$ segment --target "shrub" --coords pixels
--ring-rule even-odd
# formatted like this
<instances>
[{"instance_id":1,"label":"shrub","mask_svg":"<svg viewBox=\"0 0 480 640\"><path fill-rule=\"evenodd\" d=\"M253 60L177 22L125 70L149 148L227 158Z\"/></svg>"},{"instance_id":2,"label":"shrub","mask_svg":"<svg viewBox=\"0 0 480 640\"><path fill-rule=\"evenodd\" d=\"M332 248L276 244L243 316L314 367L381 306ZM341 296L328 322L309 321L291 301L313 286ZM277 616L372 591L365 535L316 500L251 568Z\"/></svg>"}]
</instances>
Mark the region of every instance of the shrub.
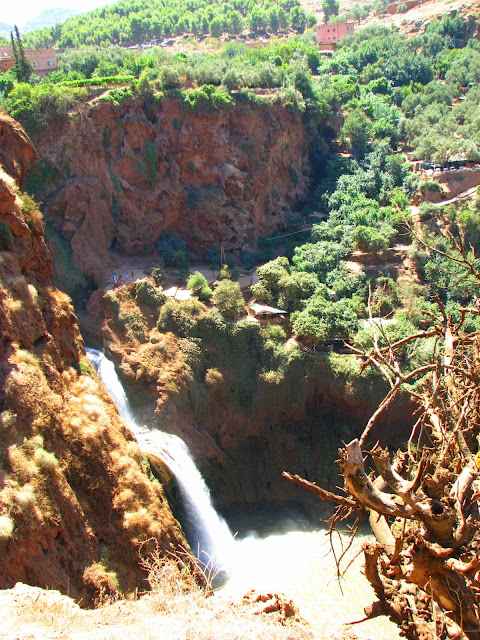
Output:
<instances>
[{"instance_id":1,"label":"shrub","mask_svg":"<svg viewBox=\"0 0 480 640\"><path fill-rule=\"evenodd\" d=\"M104 295L104 299L111 303L113 316L115 321L118 321L118 316L120 309L120 303L116 294L114 291L109 291Z\"/></svg>"},{"instance_id":2,"label":"shrub","mask_svg":"<svg viewBox=\"0 0 480 640\"><path fill-rule=\"evenodd\" d=\"M201 195L200 191L198 187L186 187L187 200L186 201L187 206L191 208L197 208L200 203Z\"/></svg>"},{"instance_id":3,"label":"shrub","mask_svg":"<svg viewBox=\"0 0 480 640\"><path fill-rule=\"evenodd\" d=\"M92 371L88 363L83 360L82 359L79 363L79 369L82 375L84 375L91 376L92 372Z\"/></svg>"},{"instance_id":4,"label":"shrub","mask_svg":"<svg viewBox=\"0 0 480 640\"><path fill-rule=\"evenodd\" d=\"M139 302L148 306L153 309L157 309L163 305L166 301L166 297L162 290L156 288L149 280L141 280L136 283L136 297Z\"/></svg>"},{"instance_id":5,"label":"shrub","mask_svg":"<svg viewBox=\"0 0 480 640\"><path fill-rule=\"evenodd\" d=\"M14 238L12 233L7 223L3 221L0 221L0 250L12 250L14 243Z\"/></svg>"},{"instance_id":6,"label":"shrub","mask_svg":"<svg viewBox=\"0 0 480 640\"><path fill-rule=\"evenodd\" d=\"M174 300L168 300L161 309L157 326L160 332L170 331L180 337L188 337L192 331L196 324L203 307L199 301L193 300L182 302L178 302Z\"/></svg>"},{"instance_id":7,"label":"shrub","mask_svg":"<svg viewBox=\"0 0 480 640\"><path fill-rule=\"evenodd\" d=\"M51 225L46 223L45 234L49 248L54 258L56 269L53 284L70 295L74 302L79 302L84 299L88 285L86 278L74 267L71 254L65 240L55 231Z\"/></svg>"},{"instance_id":8,"label":"shrub","mask_svg":"<svg viewBox=\"0 0 480 640\"><path fill-rule=\"evenodd\" d=\"M46 451L41 448L36 450L34 455L34 459L39 469L43 470L45 472L51 472L58 467L58 462L54 454Z\"/></svg>"},{"instance_id":9,"label":"shrub","mask_svg":"<svg viewBox=\"0 0 480 640\"><path fill-rule=\"evenodd\" d=\"M157 171L155 145L151 142L147 142L145 149L145 160L146 160L150 178L151 180L152 188L156 187L157 179Z\"/></svg>"},{"instance_id":10,"label":"shrub","mask_svg":"<svg viewBox=\"0 0 480 640\"><path fill-rule=\"evenodd\" d=\"M188 256L188 252L186 242L177 235L179 234L171 233L163 233L157 238L156 245L166 266L177 266L176 257L176 252L183 251L186 258Z\"/></svg>"},{"instance_id":11,"label":"shrub","mask_svg":"<svg viewBox=\"0 0 480 640\"><path fill-rule=\"evenodd\" d=\"M222 315L228 319L232 319L244 312L245 308L245 303L239 284L228 279L224 279L216 283L213 295L213 301Z\"/></svg>"},{"instance_id":12,"label":"shrub","mask_svg":"<svg viewBox=\"0 0 480 640\"><path fill-rule=\"evenodd\" d=\"M211 368L206 371L205 378L205 382L209 388L216 388L220 387L223 383L223 375L217 368Z\"/></svg>"},{"instance_id":13,"label":"shrub","mask_svg":"<svg viewBox=\"0 0 480 640\"><path fill-rule=\"evenodd\" d=\"M11 537L14 528L14 524L11 518L6 515L2 515L4 516L0 516L0 541L4 541Z\"/></svg>"},{"instance_id":14,"label":"shrub","mask_svg":"<svg viewBox=\"0 0 480 640\"><path fill-rule=\"evenodd\" d=\"M362 251L378 255L382 255L391 244L397 233L390 225L384 224L380 229L362 225L357 226L352 233L352 237L355 247Z\"/></svg>"},{"instance_id":15,"label":"shrub","mask_svg":"<svg viewBox=\"0 0 480 640\"><path fill-rule=\"evenodd\" d=\"M208 284L207 279L199 272L194 272L188 279L187 284L187 288L191 290L199 299L205 301L209 300L212 296L212 291Z\"/></svg>"},{"instance_id":16,"label":"shrub","mask_svg":"<svg viewBox=\"0 0 480 640\"><path fill-rule=\"evenodd\" d=\"M426 194L428 191L433 192L441 193L443 190L442 186L435 180L427 180L423 182L422 182L420 186L420 191L421 189L422 194Z\"/></svg>"},{"instance_id":17,"label":"shrub","mask_svg":"<svg viewBox=\"0 0 480 640\"><path fill-rule=\"evenodd\" d=\"M27 224L31 229L40 233L44 231L44 225L43 216L39 208L40 205L34 201L32 197L26 193L21 194L21 208Z\"/></svg>"},{"instance_id":18,"label":"shrub","mask_svg":"<svg viewBox=\"0 0 480 640\"><path fill-rule=\"evenodd\" d=\"M152 268L151 275L155 283L156 287L162 287L166 280L167 276L165 272L162 268L157 266L157 267Z\"/></svg>"},{"instance_id":19,"label":"shrub","mask_svg":"<svg viewBox=\"0 0 480 640\"><path fill-rule=\"evenodd\" d=\"M223 88L216 89L216 87L210 84L205 84L200 88L183 92L183 96L184 104L193 110L204 110L217 109L229 105L232 101L232 96Z\"/></svg>"},{"instance_id":20,"label":"shrub","mask_svg":"<svg viewBox=\"0 0 480 640\"><path fill-rule=\"evenodd\" d=\"M135 311L129 312L121 311L118 316L117 324L127 332L127 336L131 339L135 339L142 343L148 342L147 341L145 319L141 313Z\"/></svg>"},{"instance_id":21,"label":"shrub","mask_svg":"<svg viewBox=\"0 0 480 640\"><path fill-rule=\"evenodd\" d=\"M111 89L108 94L106 94L100 97L99 100L104 100L112 103L117 106L122 102L129 99L133 98L134 94L130 88L125 87L122 89Z\"/></svg>"},{"instance_id":22,"label":"shrub","mask_svg":"<svg viewBox=\"0 0 480 640\"><path fill-rule=\"evenodd\" d=\"M174 253L175 266L180 270L180 272L188 271L188 259L186 251L182 249L177 249Z\"/></svg>"},{"instance_id":23,"label":"shrub","mask_svg":"<svg viewBox=\"0 0 480 640\"><path fill-rule=\"evenodd\" d=\"M286 166L291 180L294 186L298 186L299 180L298 175L294 168L289 164Z\"/></svg>"}]
</instances>

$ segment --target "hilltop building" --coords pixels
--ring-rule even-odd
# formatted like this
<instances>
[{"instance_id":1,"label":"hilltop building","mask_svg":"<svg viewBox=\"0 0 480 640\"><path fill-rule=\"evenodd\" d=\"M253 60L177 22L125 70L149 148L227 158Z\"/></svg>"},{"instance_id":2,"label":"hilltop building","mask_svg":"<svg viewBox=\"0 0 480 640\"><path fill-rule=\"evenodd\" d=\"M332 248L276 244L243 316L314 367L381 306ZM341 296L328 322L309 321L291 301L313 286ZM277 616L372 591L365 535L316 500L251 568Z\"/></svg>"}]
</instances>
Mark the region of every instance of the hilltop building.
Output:
<instances>
[{"instance_id":1,"label":"hilltop building","mask_svg":"<svg viewBox=\"0 0 480 640\"><path fill-rule=\"evenodd\" d=\"M42 77L53 71L57 70L57 64L56 53L54 49L40 49L36 50L26 49L25 52L26 57L32 64L34 73L35 73ZM0 47L0 72L7 72L14 64L14 58L12 48L13 47L5 45Z\"/></svg>"},{"instance_id":2,"label":"hilltop building","mask_svg":"<svg viewBox=\"0 0 480 640\"><path fill-rule=\"evenodd\" d=\"M343 22L342 23L332 24L325 24L317 25L317 42L320 50L330 51L335 50L337 42L341 40L345 36L354 34L354 23Z\"/></svg>"}]
</instances>

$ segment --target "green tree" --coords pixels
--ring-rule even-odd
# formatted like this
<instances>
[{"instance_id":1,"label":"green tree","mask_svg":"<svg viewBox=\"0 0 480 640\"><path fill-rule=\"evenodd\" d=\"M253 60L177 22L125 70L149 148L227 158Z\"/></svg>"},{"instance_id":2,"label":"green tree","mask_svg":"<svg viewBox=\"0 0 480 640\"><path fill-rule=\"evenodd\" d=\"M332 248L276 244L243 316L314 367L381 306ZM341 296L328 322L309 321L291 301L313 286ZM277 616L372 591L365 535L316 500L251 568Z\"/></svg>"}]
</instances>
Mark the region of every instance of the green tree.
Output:
<instances>
[{"instance_id":1,"label":"green tree","mask_svg":"<svg viewBox=\"0 0 480 640\"><path fill-rule=\"evenodd\" d=\"M290 12L290 21L292 29L301 33L305 30L306 22L306 16L305 12L302 8L298 6L294 6Z\"/></svg>"},{"instance_id":2,"label":"green tree","mask_svg":"<svg viewBox=\"0 0 480 640\"><path fill-rule=\"evenodd\" d=\"M325 22L329 22L330 17L338 15L339 11L339 4L338 0L323 0L322 5L322 9L324 13Z\"/></svg>"},{"instance_id":3,"label":"green tree","mask_svg":"<svg viewBox=\"0 0 480 640\"><path fill-rule=\"evenodd\" d=\"M212 291L208 284L207 279L201 273L197 271L192 274L188 279L187 284L187 289L191 290L193 294L201 300L205 301L209 300L212 296Z\"/></svg>"},{"instance_id":4,"label":"green tree","mask_svg":"<svg viewBox=\"0 0 480 640\"><path fill-rule=\"evenodd\" d=\"M316 344L338 340L348 340L350 336L354 334L358 328L358 320L353 301L347 297L335 303L327 299L321 294L315 294L308 302L306 307L303 311L292 313L292 329L295 334Z\"/></svg>"},{"instance_id":5,"label":"green tree","mask_svg":"<svg viewBox=\"0 0 480 640\"><path fill-rule=\"evenodd\" d=\"M222 315L226 318L232 319L241 314L245 308L245 302L238 282L227 279L216 282L213 295L213 301Z\"/></svg>"},{"instance_id":6,"label":"green tree","mask_svg":"<svg viewBox=\"0 0 480 640\"><path fill-rule=\"evenodd\" d=\"M216 38L220 37L223 33L224 29L223 24L223 20L218 17L214 17L210 23L209 28L209 32L211 36Z\"/></svg>"},{"instance_id":7,"label":"green tree","mask_svg":"<svg viewBox=\"0 0 480 640\"><path fill-rule=\"evenodd\" d=\"M279 282L280 293L278 301L280 307L290 312L301 309L303 301L311 297L320 286L327 288L320 284L316 275L312 273L294 271L289 275L282 277Z\"/></svg>"},{"instance_id":8,"label":"green tree","mask_svg":"<svg viewBox=\"0 0 480 640\"><path fill-rule=\"evenodd\" d=\"M273 260L258 268L257 273L258 279L258 283L252 286L251 291L253 296L262 302L269 303L274 303L278 301L278 297L280 293L280 281L284 278L289 275L290 271L289 262L288 258L282 256Z\"/></svg>"},{"instance_id":9,"label":"green tree","mask_svg":"<svg viewBox=\"0 0 480 640\"><path fill-rule=\"evenodd\" d=\"M349 113L340 132L340 138L347 144L348 148L360 158L363 158L369 146L369 141L373 136L374 130L372 122L361 109L356 109Z\"/></svg>"},{"instance_id":10,"label":"green tree","mask_svg":"<svg viewBox=\"0 0 480 640\"><path fill-rule=\"evenodd\" d=\"M240 34L243 29L243 19L241 14L237 11L231 11L228 15L228 31L233 34Z\"/></svg>"},{"instance_id":11,"label":"green tree","mask_svg":"<svg viewBox=\"0 0 480 640\"><path fill-rule=\"evenodd\" d=\"M27 59L23 45L17 25L14 26L15 38L11 31L11 42L14 59L13 71L16 77L19 82L28 82L33 72L33 68L29 60Z\"/></svg>"},{"instance_id":12,"label":"green tree","mask_svg":"<svg viewBox=\"0 0 480 640\"><path fill-rule=\"evenodd\" d=\"M251 12L248 17L248 22L251 32L255 34L265 31L267 27L268 23L268 17L266 12L261 8L255 6Z\"/></svg>"}]
</instances>

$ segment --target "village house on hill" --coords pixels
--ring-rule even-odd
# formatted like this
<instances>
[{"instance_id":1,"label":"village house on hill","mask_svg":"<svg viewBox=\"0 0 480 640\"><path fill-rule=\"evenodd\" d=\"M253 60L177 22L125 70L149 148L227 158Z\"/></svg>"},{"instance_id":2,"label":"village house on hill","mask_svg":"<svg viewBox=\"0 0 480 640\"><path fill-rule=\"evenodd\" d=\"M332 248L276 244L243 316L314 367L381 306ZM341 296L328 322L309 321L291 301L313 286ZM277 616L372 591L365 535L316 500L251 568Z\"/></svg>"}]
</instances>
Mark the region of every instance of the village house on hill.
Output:
<instances>
[{"instance_id":1,"label":"village house on hill","mask_svg":"<svg viewBox=\"0 0 480 640\"><path fill-rule=\"evenodd\" d=\"M34 73L42 77L53 71L57 70L57 64L56 53L54 49L37 49L39 50L25 49L25 57L31 62ZM7 45L0 46L0 71L4 73L10 69L14 64L15 60L14 59L12 47Z\"/></svg>"},{"instance_id":2,"label":"village house on hill","mask_svg":"<svg viewBox=\"0 0 480 640\"><path fill-rule=\"evenodd\" d=\"M343 23L331 24L325 24L317 25L317 42L320 50L329 51L334 51L336 48L336 43L346 36L354 34L354 24L349 22L341 22Z\"/></svg>"}]
</instances>

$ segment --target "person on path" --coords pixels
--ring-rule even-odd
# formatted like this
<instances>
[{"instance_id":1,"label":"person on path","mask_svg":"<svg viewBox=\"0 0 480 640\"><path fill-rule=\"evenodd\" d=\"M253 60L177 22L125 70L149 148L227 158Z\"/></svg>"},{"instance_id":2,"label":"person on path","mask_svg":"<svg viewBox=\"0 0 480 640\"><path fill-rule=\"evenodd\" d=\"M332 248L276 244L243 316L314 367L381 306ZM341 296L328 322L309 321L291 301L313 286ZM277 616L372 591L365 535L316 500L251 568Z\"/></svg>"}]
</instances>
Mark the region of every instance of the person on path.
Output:
<instances>
[{"instance_id":1,"label":"person on path","mask_svg":"<svg viewBox=\"0 0 480 640\"><path fill-rule=\"evenodd\" d=\"M113 283L113 287L115 290L117 283L116 276L114 273L112 277Z\"/></svg>"}]
</instances>

